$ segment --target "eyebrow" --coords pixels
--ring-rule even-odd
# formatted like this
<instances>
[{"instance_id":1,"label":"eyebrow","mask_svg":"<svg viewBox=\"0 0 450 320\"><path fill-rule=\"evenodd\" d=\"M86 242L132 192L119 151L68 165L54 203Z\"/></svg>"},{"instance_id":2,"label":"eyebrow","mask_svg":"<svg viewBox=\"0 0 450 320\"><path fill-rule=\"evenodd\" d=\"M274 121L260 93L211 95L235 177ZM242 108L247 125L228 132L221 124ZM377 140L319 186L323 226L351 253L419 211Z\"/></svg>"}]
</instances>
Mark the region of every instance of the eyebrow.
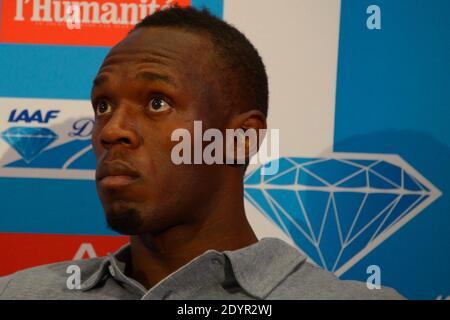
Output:
<instances>
[{"instance_id":1,"label":"eyebrow","mask_svg":"<svg viewBox=\"0 0 450 320\"><path fill-rule=\"evenodd\" d=\"M135 78L138 79L145 80L153 82L157 81L161 81L166 83L174 87L178 87L173 79L173 78L167 75L162 74L149 71L142 71L138 73L137 74ZM93 81L93 87L99 86L101 85L109 80L109 76L106 74L99 74Z\"/></svg>"},{"instance_id":2,"label":"eyebrow","mask_svg":"<svg viewBox=\"0 0 450 320\"><path fill-rule=\"evenodd\" d=\"M157 73L148 71L141 71L136 75L136 79L140 79L150 81L162 81L176 88L176 84L172 77L171 77L167 75Z\"/></svg>"},{"instance_id":3,"label":"eyebrow","mask_svg":"<svg viewBox=\"0 0 450 320\"><path fill-rule=\"evenodd\" d=\"M107 82L108 78L108 76L104 74L101 74L97 76L96 77L93 81L93 87L99 86L103 84L105 82Z\"/></svg>"}]
</instances>

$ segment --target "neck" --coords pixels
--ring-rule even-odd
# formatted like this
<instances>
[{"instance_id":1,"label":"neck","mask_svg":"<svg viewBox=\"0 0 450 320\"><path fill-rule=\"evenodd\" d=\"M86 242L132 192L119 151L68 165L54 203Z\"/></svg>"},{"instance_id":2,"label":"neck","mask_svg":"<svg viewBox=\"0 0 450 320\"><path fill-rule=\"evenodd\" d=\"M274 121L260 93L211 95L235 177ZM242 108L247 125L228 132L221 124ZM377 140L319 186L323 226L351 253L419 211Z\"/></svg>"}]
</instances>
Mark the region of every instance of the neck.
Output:
<instances>
[{"instance_id":1,"label":"neck","mask_svg":"<svg viewBox=\"0 0 450 320\"><path fill-rule=\"evenodd\" d=\"M131 237L131 251L132 265L131 276L147 288L151 288L164 278L206 251L212 249L220 252L228 250L236 250L250 245L257 242L258 240L246 218L243 200L243 189L239 192L225 193L215 198L220 201L213 201L214 205L210 206L207 213L202 221L189 224L176 225L157 234L147 233Z\"/></svg>"}]
</instances>

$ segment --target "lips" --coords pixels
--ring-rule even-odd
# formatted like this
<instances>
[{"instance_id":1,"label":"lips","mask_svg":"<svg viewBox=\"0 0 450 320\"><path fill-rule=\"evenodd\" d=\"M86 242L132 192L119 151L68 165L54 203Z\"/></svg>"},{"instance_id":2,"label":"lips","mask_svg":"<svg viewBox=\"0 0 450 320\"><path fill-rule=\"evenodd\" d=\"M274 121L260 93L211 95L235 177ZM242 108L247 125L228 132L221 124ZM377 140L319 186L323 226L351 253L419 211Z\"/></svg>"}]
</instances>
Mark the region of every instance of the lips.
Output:
<instances>
[{"instance_id":1,"label":"lips","mask_svg":"<svg viewBox=\"0 0 450 320\"><path fill-rule=\"evenodd\" d=\"M106 162L102 163L97 169L96 174L96 179L102 188L115 188L124 187L131 184L135 182L139 179L139 173L135 170L128 164L124 162L116 160L117 161Z\"/></svg>"}]
</instances>

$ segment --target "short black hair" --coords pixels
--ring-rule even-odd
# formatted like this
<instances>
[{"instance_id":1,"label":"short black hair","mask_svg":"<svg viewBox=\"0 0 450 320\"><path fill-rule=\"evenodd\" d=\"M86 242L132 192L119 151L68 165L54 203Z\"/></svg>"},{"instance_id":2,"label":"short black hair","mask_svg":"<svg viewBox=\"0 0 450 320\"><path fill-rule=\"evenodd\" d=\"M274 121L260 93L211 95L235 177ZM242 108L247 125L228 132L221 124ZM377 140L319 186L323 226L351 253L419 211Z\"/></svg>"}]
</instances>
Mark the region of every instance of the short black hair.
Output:
<instances>
[{"instance_id":1,"label":"short black hair","mask_svg":"<svg viewBox=\"0 0 450 320\"><path fill-rule=\"evenodd\" d=\"M168 9L158 11L153 14L146 17L135 26L131 32L137 29L145 27L174 27L200 34L204 34L208 35L224 64L223 69L230 71L220 75L225 77L223 89L229 98L238 98L240 103L244 103L248 108L260 110L267 118L268 106L268 80L264 64L257 50L247 38L244 34L228 23L214 16L206 9L200 10L190 7L182 7L175 6ZM237 93L240 97L234 97Z\"/></svg>"}]
</instances>

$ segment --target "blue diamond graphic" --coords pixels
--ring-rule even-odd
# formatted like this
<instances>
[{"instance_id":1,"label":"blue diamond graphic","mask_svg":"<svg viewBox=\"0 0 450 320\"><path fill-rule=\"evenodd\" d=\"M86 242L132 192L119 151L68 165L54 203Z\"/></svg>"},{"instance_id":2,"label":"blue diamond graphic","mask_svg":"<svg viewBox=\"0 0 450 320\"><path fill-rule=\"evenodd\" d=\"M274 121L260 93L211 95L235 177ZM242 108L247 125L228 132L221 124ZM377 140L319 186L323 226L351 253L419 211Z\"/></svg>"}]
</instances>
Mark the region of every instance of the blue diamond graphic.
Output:
<instances>
[{"instance_id":1,"label":"blue diamond graphic","mask_svg":"<svg viewBox=\"0 0 450 320\"><path fill-rule=\"evenodd\" d=\"M12 127L1 133L2 138L13 148L18 152L27 163L29 163L34 159L48 146L58 138L58 135L51 130L47 128L25 127Z\"/></svg>"},{"instance_id":2,"label":"blue diamond graphic","mask_svg":"<svg viewBox=\"0 0 450 320\"><path fill-rule=\"evenodd\" d=\"M254 206L283 230L309 258L322 267L339 275L347 270L380 243L441 195L440 191L430 183L402 159L395 155L378 155L372 159L360 154L336 154L336 156L324 158L291 158L285 157L277 159L279 170L275 175L264 175L264 169L273 166L272 161L247 175L245 179L245 198Z\"/></svg>"}]
</instances>

